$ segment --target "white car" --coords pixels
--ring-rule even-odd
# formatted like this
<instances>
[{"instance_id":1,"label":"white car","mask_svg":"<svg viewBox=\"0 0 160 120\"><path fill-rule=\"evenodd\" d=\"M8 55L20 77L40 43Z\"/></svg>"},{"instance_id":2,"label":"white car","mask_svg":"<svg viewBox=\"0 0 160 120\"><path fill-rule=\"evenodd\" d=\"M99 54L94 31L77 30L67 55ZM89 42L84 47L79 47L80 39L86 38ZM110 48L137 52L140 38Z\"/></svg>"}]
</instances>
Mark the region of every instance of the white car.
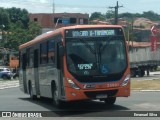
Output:
<instances>
[{"instance_id":1,"label":"white car","mask_svg":"<svg viewBox=\"0 0 160 120\"><path fill-rule=\"evenodd\" d=\"M13 75L11 71L9 70L11 69L5 68L0 68L0 78L7 79L11 79L11 78Z\"/></svg>"}]
</instances>

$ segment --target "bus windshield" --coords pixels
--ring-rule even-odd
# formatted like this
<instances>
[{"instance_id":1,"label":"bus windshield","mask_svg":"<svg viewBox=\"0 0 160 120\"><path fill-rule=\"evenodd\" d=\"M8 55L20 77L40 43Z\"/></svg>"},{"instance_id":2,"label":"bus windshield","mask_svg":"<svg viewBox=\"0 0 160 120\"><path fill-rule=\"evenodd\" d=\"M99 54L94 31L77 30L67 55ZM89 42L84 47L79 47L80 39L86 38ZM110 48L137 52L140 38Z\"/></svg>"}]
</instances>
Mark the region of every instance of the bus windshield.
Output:
<instances>
[{"instance_id":1,"label":"bus windshield","mask_svg":"<svg viewBox=\"0 0 160 120\"><path fill-rule=\"evenodd\" d=\"M125 47L125 42L124 37L119 37L121 36L115 37L117 36L113 36L111 37L102 37L82 38L68 38L66 43L67 57L67 63L68 69L72 75L73 74L79 76L106 76L110 74L116 74L124 72L124 71L127 67L127 63Z\"/></svg>"}]
</instances>

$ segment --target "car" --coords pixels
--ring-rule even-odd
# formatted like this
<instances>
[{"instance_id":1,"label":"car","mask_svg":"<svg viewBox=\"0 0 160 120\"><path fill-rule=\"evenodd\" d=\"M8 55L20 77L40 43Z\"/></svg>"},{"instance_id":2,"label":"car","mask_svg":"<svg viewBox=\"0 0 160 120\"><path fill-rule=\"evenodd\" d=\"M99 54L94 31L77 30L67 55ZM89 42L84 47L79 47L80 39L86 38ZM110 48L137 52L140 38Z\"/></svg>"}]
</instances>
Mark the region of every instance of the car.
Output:
<instances>
[{"instance_id":1,"label":"car","mask_svg":"<svg viewBox=\"0 0 160 120\"><path fill-rule=\"evenodd\" d=\"M5 79L11 79L11 78L13 75L10 69L8 68L0 68L0 78Z\"/></svg>"}]
</instances>

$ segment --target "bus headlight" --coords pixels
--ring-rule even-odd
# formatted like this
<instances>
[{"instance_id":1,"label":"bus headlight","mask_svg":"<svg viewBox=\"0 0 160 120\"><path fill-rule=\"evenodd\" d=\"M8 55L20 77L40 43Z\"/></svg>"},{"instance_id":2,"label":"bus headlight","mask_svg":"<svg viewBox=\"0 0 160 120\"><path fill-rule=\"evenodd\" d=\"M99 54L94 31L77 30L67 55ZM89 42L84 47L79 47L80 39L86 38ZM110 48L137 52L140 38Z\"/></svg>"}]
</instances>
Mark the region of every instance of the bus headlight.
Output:
<instances>
[{"instance_id":1,"label":"bus headlight","mask_svg":"<svg viewBox=\"0 0 160 120\"><path fill-rule=\"evenodd\" d=\"M67 80L71 87L78 90L80 89L71 79L67 78Z\"/></svg>"},{"instance_id":2,"label":"bus headlight","mask_svg":"<svg viewBox=\"0 0 160 120\"><path fill-rule=\"evenodd\" d=\"M130 79L130 74L128 74L121 85L122 86L126 86L128 83Z\"/></svg>"}]
</instances>

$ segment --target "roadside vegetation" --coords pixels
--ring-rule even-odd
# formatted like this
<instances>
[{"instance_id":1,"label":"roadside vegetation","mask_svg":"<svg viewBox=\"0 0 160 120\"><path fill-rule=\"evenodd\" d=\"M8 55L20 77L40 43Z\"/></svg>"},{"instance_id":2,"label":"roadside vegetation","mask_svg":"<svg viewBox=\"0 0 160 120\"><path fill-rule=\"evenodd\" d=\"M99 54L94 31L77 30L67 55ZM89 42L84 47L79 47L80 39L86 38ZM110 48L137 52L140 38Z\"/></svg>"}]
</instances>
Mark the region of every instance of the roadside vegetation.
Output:
<instances>
[{"instance_id":1,"label":"roadside vegetation","mask_svg":"<svg viewBox=\"0 0 160 120\"><path fill-rule=\"evenodd\" d=\"M4 8L0 7L0 32L1 38L0 47L3 48L15 51L18 51L18 46L32 39L38 35L41 34L41 26L36 22L31 22L29 19L29 14L27 10L26 9L14 8L16 7L10 8ZM1 55L0 55L1 58L3 56Z\"/></svg>"},{"instance_id":2,"label":"roadside vegetation","mask_svg":"<svg viewBox=\"0 0 160 120\"><path fill-rule=\"evenodd\" d=\"M131 90L160 90L160 79L158 80L131 80Z\"/></svg>"}]
</instances>

